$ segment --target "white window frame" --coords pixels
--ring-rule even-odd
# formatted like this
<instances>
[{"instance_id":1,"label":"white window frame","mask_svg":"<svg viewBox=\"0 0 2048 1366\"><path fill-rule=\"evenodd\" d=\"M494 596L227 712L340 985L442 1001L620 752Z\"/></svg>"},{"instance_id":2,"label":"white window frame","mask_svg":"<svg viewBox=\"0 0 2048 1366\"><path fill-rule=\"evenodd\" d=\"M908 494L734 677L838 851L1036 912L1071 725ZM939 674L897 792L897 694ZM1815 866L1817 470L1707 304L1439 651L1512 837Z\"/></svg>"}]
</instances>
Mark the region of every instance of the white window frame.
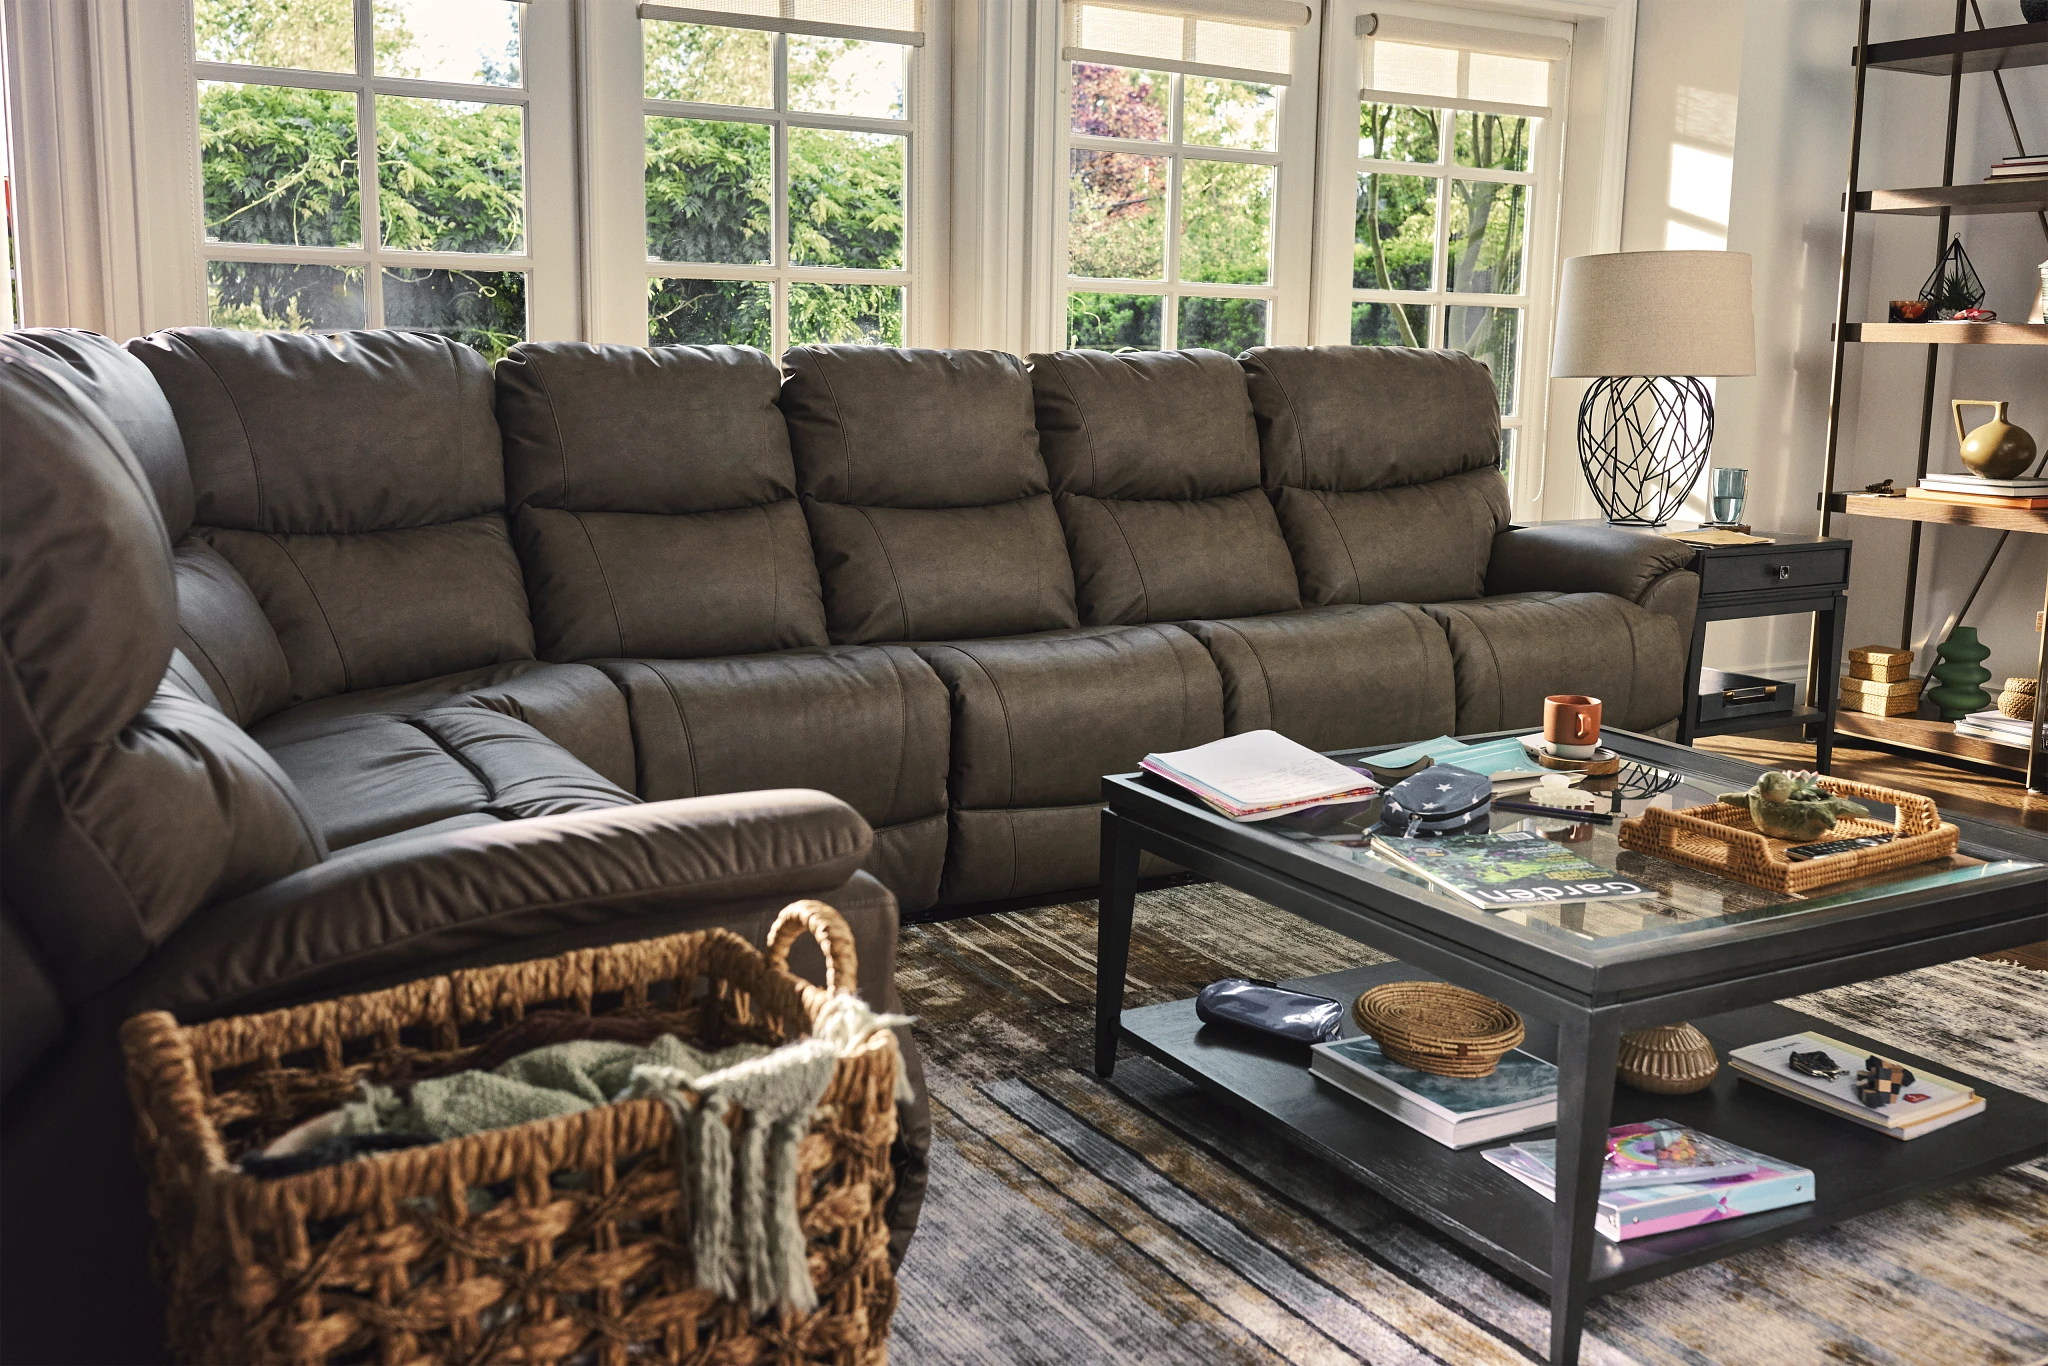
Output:
<instances>
[{"instance_id":1,"label":"white window frame","mask_svg":"<svg viewBox=\"0 0 2048 1366\"><path fill-rule=\"evenodd\" d=\"M1310 23L1290 31L1290 81L1277 88L1274 151L1253 151L1187 143L1181 139L1184 74L1172 73L1167 141L1145 141L1074 134L1071 120L1072 64L1058 40L1065 21L1060 0L1040 0L1051 16L1051 58L1055 73L1051 94L1049 153L1034 179L1045 188L1038 202L1048 205L1049 286L1031 330L1034 343L1051 351L1068 347L1068 296L1074 293L1162 297L1160 350L1178 347L1178 300L1185 298L1243 298L1267 300L1267 344L1305 344L1309 338L1318 62L1321 28L1312 4ZM1080 149L1170 158L1163 279L1143 280L1072 275L1069 250L1071 153ZM1184 213L1181 185L1183 168L1188 158L1274 167L1269 281L1263 286L1182 281L1177 278ZM1158 70L1141 58L1091 52L1079 60L1137 70ZM1206 74L1255 83L1256 73L1218 70Z\"/></svg>"},{"instance_id":2,"label":"white window frame","mask_svg":"<svg viewBox=\"0 0 2048 1366\"><path fill-rule=\"evenodd\" d=\"M373 0L352 0L356 64L354 72L313 72L199 60L189 0L178 0L189 73L186 118L192 130L189 172L200 220L192 226L200 242L195 323L207 322L207 265L215 261L361 267L364 272L365 327L383 327L383 273L387 268L526 273L526 340L574 337L580 328L574 246L576 238L573 89L568 0L520 0L522 85L516 87L431 81L375 75ZM351 94L356 101L362 242L354 248L235 243L205 237L202 163L196 134L201 81L328 90ZM375 96L389 95L517 106L522 109L525 242L520 252L482 253L400 250L382 245L376 153Z\"/></svg>"}]
</instances>

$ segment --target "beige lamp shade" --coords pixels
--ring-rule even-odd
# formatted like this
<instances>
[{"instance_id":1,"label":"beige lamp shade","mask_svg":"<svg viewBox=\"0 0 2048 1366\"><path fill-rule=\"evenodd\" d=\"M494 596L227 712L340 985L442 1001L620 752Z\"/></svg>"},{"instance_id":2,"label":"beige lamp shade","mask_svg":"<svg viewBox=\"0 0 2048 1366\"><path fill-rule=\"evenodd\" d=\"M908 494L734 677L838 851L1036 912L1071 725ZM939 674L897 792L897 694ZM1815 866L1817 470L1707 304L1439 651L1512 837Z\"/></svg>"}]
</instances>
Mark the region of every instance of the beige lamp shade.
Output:
<instances>
[{"instance_id":1,"label":"beige lamp shade","mask_svg":"<svg viewBox=\"0 0 2048 1366\"><path fill-rule=\"evenodd\" d=\"M1613 253L1569 258L1563 263L1551 369L1552 377L1651 376L1734 376L1755 374L1750 255L1723 251L1661 251Z\"/></svg>"}]
</instances>

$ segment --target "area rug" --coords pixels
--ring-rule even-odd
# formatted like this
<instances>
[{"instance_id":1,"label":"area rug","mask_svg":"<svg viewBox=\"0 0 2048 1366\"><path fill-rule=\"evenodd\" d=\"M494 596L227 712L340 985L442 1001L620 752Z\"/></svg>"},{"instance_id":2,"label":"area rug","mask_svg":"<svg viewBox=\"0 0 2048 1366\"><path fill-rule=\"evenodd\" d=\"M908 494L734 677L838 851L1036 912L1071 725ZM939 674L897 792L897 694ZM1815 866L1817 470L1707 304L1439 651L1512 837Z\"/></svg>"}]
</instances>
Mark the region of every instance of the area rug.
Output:
<instances>
[{"instance_id":1,"label":"area rug","mask_svg":"<svg viewBox=\"0 0 2048 1366\"><path fill-rule=\"evenodd\" d=\"M932 1182L920 1229L904 1263L891 1351L896 1366L1046 1363L1440 1363L1444 1366L1544 1360L1548 1302L1303 1152L1216 1103L1166 1069L1126 1051L1109 1083L1091 1073L1095 906L1080 903L906 928L899 979L924 1055L936 1126ZM2048 1166L2036 1163L1594 1301L1581 1360L1654 1366L2016 1366L2048 1359ZM1972 959L1799 999L1799 1009L2020 1090L2048 1097L2048 973ZM1363 946L1216 885L1149 892L1137 907L1127 1005L1180 999L1219 976L1303 977L1376 960Z\"/></svg>"}]
</instances>

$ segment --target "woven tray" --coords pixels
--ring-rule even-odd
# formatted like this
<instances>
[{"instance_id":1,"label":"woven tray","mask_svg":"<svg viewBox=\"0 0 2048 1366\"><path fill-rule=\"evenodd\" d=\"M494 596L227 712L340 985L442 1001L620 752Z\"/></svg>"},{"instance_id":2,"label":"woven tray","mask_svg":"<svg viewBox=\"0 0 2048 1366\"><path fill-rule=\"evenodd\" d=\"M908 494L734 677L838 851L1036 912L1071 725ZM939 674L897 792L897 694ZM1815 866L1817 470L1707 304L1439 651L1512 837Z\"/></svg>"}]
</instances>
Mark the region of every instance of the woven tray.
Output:
<instances>
[{"instance_id":1,"label":"woven tray","mask_svg":"<svg viewBox=\"0 0 2048 1366\"><path fill-rule=\"evenodd\" d=\"M1820 776L1817 785L1832 795L1893 805L1898 811L1895 823L1846 817L1823 839L1828 841L1891 833L1890 843L1799 862L1787 860L1784 851L1799 842L1773 839L1757 831L1746 808L1722 802L1683 810L1652 808L1621 823L1618 836L1621 846L1787 895L1800 895L1821 887L1952 855L1959 845L1958 827L1941 822L1934 802L1923 796L1874 785Z\"/></svg>"},{"instance_id":2,"label":"woven tray","mask_svg":"<svg viewBox=\"0 0 2048 1366\"><path fill-rule=\"evenodd\" d=\"M1522 1042L1526 1030L1519 1014L1504 1004L1466 989L1440 982L1410 981L1385 984L1367 991L1354 1002L1353 1017L1360 1028L1373 1037L1387 1057L1400 1064L1437 1075L1471 1078L1491 1075L1502 1055Z\"/></svg>"}]
</instances>

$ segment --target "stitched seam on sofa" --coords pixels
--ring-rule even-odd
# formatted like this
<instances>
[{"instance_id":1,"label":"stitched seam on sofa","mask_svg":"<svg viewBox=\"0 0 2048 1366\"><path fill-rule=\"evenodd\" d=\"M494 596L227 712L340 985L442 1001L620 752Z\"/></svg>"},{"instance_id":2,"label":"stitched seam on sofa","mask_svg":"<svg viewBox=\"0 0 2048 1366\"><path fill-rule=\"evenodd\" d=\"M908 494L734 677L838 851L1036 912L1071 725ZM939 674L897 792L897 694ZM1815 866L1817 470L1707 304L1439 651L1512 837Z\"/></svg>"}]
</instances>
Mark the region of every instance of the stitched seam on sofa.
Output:
<instances>
[{"instance_id":1,"label":"stitched seam on sofa","mask_svg":"<svg viewBox=\"0 0 2048 1366\"><path fill-rule=\"evenodd\" d=\"M1080 421L1082 433L1088 444L1090 459L1089 481L1091 494L1099 497L1100 478L1099 453L1085 412L1065 370L1064 364L1056 356L1053 360L1054 369L1074 404L1075 411Z\"/></svg>"},{"instance_id":2,"label":"stitched seam on sofa","mask_svg":"<svg viewBox=\"0 0 2048 1366\"><path fill-rule=\"evenodd\" d=\"M1307 488L1310 475L1304 432L1305 427L1289 389L1276 367L1267 365L1267 373L1280 392L1295 426L1297 451L1302 467L1303 486Z\"/></svg>"},{"instance_id":3,"label":"stitched seam on sofa","mask_svg":"<svg viewBox=\"0 0 2048 1366\"><path fill-rule=\"evenodd\" d=\"M585 536L601 581L605 587L608 601L614 617L615 631L618 641L619 655L625 656L630 654L623 636L623 624L609 578L601 557L581 513L571 510L567 510Z\"/></svg>"},{"instance_id":4,"label":"stitched seam on sofa","mask_svg":"<svg viewBox=\"0 0 2048 1366\"><path fill-rule=\"evenodd\" d=\"M222 680L222 689L228 693L230 703L234 706L235 712L233 718L237 725L242 725L241 715L242 707L228 678L228 674L196 638L184 627L180 624L178 631L181 638L190 648L190 653L195 653L213 667Z\"/></svg>"},{"instance_id":5,"label":"stitched seam on sofa","mask_svg":"<svg viewBox=\"0 0 2048 1366\"><path fill-rule=\"evenodd\" d=\"M838 398L823 357L814 353L814 358L817 362L816 371L831 401L834 415L841 432L845 482L844 495L847 505L852 505L852 457L850 429L843 412L843 406Z\"/></svg>"},{"instance_id":6,"label":"stitched seam on sofa","mask_svg":"<svg viewBox=\"0 0 2048 1366\"><path fill-rule=\"evenodd\" d=\"M1139 581L1141 593L1141 620L1148 623L1152 620L1149 603L1149 589L1143 571L1120 518L1111 506L1110 500L1104 499L1098 501L1119 532L1131 561L1133 571Z\"/></svg>"},{"instance_id":7,"label":"stitched seam on sofa","mask_svg":"<svg viewBox=\"0 0 2048 1366\"><path fill-rule=\"evenodd\" d=\"M562 474L562 505L565 510L571 510L571 483L567 455L567 442L561 427L558 408L555 403L546 377L539 366L537 354L530 354L524 358L532 366L535 377L539 380L543 395L548 404L551 421L556 433L558 456Z\"/></svg>"},{"instance_id":8,"label":"stitched seam on sofa","mask_svg":"<svg viewBox=\"0 0 2048 1366\"><path fill-rule=\"evenodd\" d=\"M256 521L260 530L265 522L267 497L259 464L246 419L233 391L208 358L196 349L187 348L213 375L235 414L249 459L256 496Z\"/></svg>"},{"instance_id":9,"label":"stitched seam on sofa","mask_svg":"<svg viewBox=\"0 0 2048 1366\"><path fill-rule=\"evenodd\" d=\"M1423 630L1424 623L1439 631L1444 629L1430 616L1417 606L1401 605L1401 616L1408 625L1424 658L1424 697L1434 696L1433 677L1434 655L1428 648L1430 643ZM1456 729L1455 717L1456 711L1455 674L1452 681L1454 722L1452 729Z\"/></svg>"},{"instance_id":10,"label":"stitched seam on sofa","mask_svg":"<svg viewBox=\"0 0 2048 1366\"><path fill-rule=\"evenodd\" d=\"M783 620L780 592L779 557L773 522L766 505L755 505L762 519L764 528L764 537L771 574L771 619L770 623L771 643L779 643L784 637L782 631Z\"/></svg>"},{"instance_id":11,"label":"stitched seam on sofa","mask_svg":"<svg viewBox=\"0 0 2048 1366\"><path fill-rule=\"evenodd\" d=\"M326 960L291 977L241 987L244 996L276 988L289 990L292 980L326 972L446 931L467 930L503 919L573 907L598 907L703 885L664 880L657 885L650 884L595 896L582 894L498 910L475 918L450 921ZM731 882L771 875L794 874L844 856L852 850L838 850L816 859L793 865L779 861L771 866L746 868L719 877L718 882ZM765 894L733 887L720 901L727 902ZM232 996L227 1009L236 1009ZM780 846L772 855L782 857Z\"/></svg>"},{"instance_id":12,"label":"stitched seam on sofa","mask_svg":"<svg viewBox=\"0 0 2048 1366\"><path fill-rule=\"evenodd\" d=\"M911 740L908 694L901 673L902 665L893 654L884 649L883 655L890 668L890 674L899 696L899 743L897 747L898 760L889 801L884 814L893 815L898 809Z\"/></svg>"},{"instance_id":13,"label":"stitched seam on sofa","mask_svg":"<svg viewBox=\"0 0 2048 1366\"><path fill-rule=\"evenodd\" d=\"M499 790L479 765L425 724L425 716L402 716L395 719L418 730L475 779L484 791L487 805L494 803L499 795Z\"/></svg>"},{"instance_id":14,"label":"stitched seam on sofa","mask_svg":"<svg viewBox=\"0 0 2048 1366\"><path fill-rule=\"evenodd\" d=\"M1323 492L1319 490L1305 490L1313 493L1331 528L1333 534L1345 551L1354 579L1353 602L1363 604L1364 594L1362 576L1359 570L1350 544L1338 524Z\"/></svg>"},{"instance_id":15,"label":"stitched seam on sofa","mask_svg":"<svg viewBox=\"0 0 2048 1366\"><path fill-rule=\"evenodd\" d=\"M1269 725L1277 718L1271 678L1262 658L1248 637L1233 623L1225 621L1215 624L1237 637L1251 655L1258 670L1259 679L1266 696L1266 711Z\"/></svg>"},{"instance_id":16,"label":"stitched seam on sofa","mask_svg":"<svg viewBox=\"0 0 2048 1366\"><path fill-rule=\"evenodd\" d=\"M1493 641L1486 632L1475 627L1476 632L1485 644L1489 655L1493 662L1493 673L1495 681L1496 710L1492 724L1485 728L1489 730L1503 728L1506 709L1506 676L1502 669Z\"/></svg>"},{"instance_id":17,"label":"stitched seam on sofa","mask_svg":"<svg viewBox=\"0 0 2048 1366\"><path fill-rule=\"evenodd\" d=\"M912 632L906 601L903 595L901 580L893 566L893 561L868 509L863 506L847 504L860 514L874 537L887 569L898 601L901 633L897 638L905 640L916 639Z\"/></svg>"},{"instance_id":18,"label":"stitched seam on sofa","mask_svg":"<svg viewBox=\"0 0 2048 1366\"><path fill-rule=\"evenodd\" d=\"M689 767L691 796L704 795L695 756L693 735L686 711L676 691L672 680L659 670L649 669L662 684L670 699L682 730Z\"/></svg>"},{"instance_id":19,"label":"stitched seam on sofa","mask_svg":"<svg viewBox=\"0 0 2048 1366\"><path fill-rule=\"evenodd\" d=\"M298 575L320 614L323 625L327 630L343 674L343 692L353 691L349 664L338 637L326 612L324 604L303 569L277 534L265 531L260 533L273 543Z\"/></svg>"},{"instance_id":20,"label":"stitched seam on sofa","mask_svg":"<svg viewBox=\"0 0 2048 1366\"><path fill-rule=\"evenodd\" d=\"M983 662L963 647L955 646L956 650L976 666L988 680L997 697L1003 720L1005 747L1007 759L1007 791L1004 805L1006 809L1015 807L1016 767L1016 750L1013 730L1005 696L999 682ZM1015 855L1015 833L1012 829L1013 870Z\"/></svg>"}]
</instances>

